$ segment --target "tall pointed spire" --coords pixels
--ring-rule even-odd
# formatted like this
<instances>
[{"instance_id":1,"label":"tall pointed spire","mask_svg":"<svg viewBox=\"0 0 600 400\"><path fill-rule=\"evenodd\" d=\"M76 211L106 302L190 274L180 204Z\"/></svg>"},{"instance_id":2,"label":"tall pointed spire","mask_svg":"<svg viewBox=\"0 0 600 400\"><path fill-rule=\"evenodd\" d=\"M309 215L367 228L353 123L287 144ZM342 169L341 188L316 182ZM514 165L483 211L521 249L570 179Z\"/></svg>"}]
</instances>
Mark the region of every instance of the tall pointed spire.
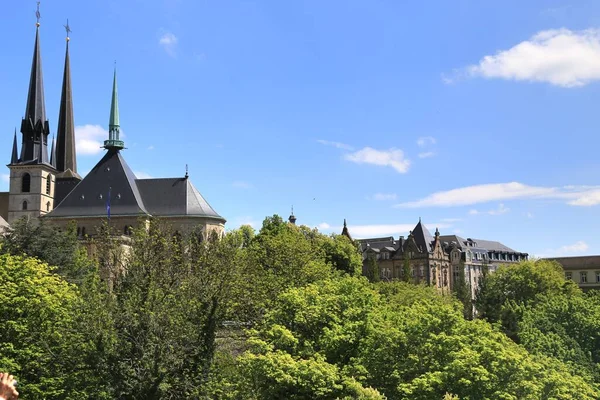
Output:
<instances>
[{"instance_id":1,"label":"tall pointed spire","mask_svg":"<svg viewBox=\"0 0 600 400\"><path fill-rule=\"evenodd\" d=\"M104 147L108 149L114 149L119 150L124 148L124 142L119 139L120 131L119 117L118 98L117 81L116 66L114 72L113 83L111 105L110 115L109 122L109 139L104 142Z\"/></svg>"},{"instance_id":2,"label":"tall pointed spire","mask_svg":"<svg viewBox=\"0 0 600 400\"><path fill-rule=\"evenodd\" d=\"M52 142L50 154L50 163L55 169L56 167L56 161L57 163L56 154L55 141L53 136Z\"/></svg>"},{"instance_id":3,"label":"tall pointed spire","mask_svg":"<svg viewBox=\"0 0 600 400\"><path fill-rule=\"evenodd\" d=\"M56 153L53 161L59 173L69 170L77 175L76 151L75 146L75 131L73 107L70 66L69 45L70 39L69 35L71 31L67 20L65 27L67 33L66 40L66 49L62 89L58 124L56 145L55 149Z\"/></svg>"},{"instance_id":4,"label":"tall pointed spire","mask_svg":"<svg viewBox=\"0 0 600 400\"><path fill-rule=\"evenodd\" d=\"M16 127L15 129L13 143L12 149L11 160L11 164L15 164L18 163L18 155L17 140L17 136Z\"/></svg>"},{"instance_id":5,"label":"tall pointed spire","mask_svg":"<svg viewBox=\"0 0 600 400\"><path fill-rule=\"evenodd\" d=\"M43 81L42 66L39 33L39 1L38 3L38 9L36 12L37 19L36 28L36 33L29 87L28 97L26 106L25 119L27 120L31 120L34 127L40 120L43 124L46 120L44 92L43 87Z\"/></svg>"},{"instance_id":6,"label":"tall pointed spire","mask_svg":"<svg viewBox=\"0 0 600 400\"><path fill-rule=\"evenodd\" d=\"M36 27L36 33L28 93L25 114L21 126L21 131L23 135L23 145L21 155L21 162L31 162L37 160L38 163L42 163L45 158L47 161L47 138L49 131L49 125L46 117L41 57L39 31L40 24L39 1L36 13L37 20Z\"/></svg>"}]
</instances>

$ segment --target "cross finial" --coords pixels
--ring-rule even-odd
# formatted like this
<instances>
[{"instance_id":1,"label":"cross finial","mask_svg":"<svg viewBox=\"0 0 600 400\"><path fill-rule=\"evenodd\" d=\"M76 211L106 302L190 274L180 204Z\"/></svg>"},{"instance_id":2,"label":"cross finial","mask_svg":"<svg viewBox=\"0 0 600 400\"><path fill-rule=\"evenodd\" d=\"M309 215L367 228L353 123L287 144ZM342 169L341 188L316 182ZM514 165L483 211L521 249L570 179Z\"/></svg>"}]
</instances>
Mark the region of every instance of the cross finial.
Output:
<instances>
[{"instance_id":1,"label":"cross finial","mask_svg":"<svg viewBox=\"0 0 600 400\"><path fill-rule=\"evenodd\" d=\"M72 32L69 25L68 18L67 21L66 25L64 25L64 27L66 31L67 34L66 39L68 42L70 39L70 33Z\"/></svg>"},{"instance_id":2,"label":"cross finial","mask_svg":"<svg viewBox=\"0 0 600 400\"><path fill-rule=\"evenodd\" d=\"M40 11L40 1L37 1L36 20L37 18L36 26L39 27L40 25L40 20L41 16Z\"/></svg>"}]
</instances>

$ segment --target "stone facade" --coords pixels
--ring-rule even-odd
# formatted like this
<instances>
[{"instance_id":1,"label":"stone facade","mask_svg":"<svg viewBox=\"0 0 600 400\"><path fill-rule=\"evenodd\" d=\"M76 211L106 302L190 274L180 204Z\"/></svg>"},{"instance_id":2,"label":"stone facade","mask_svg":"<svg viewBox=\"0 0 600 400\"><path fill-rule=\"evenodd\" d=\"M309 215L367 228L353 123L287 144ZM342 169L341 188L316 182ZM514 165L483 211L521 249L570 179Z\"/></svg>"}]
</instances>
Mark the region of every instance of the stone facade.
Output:
<instances>
[{"instance_id":1,"label":"stone facade","mask_svg":"<svg viewBox=\"0 0 600 400\"><path fill-rule=\"evenodd\" d=\"M566 279L572 280L583 290L596 289L600 289L600 256L596 255L591 256L578 256L568 257L548 258L547 260L554 261L561 265L564 271Z\"/></svg>"},{"instance_id":2,"label":"stone facade","mask_svg":"<svg viewBox=\"0 0 600 400\"><path fill-rule=\"evenodd\" d=\"M23 217L29 217L36 218L45 215L54 209L54 196L53 198L55 184L53 171L51 167L43 165L10 165L10 186L8 198L8 205L6 219L9 224Z\"/></svg>"},{"instance_id":3,"label":"stone facade","mask_svg":"<svg viewBox=\"0 0 600 400\"><path fill-rule=\"evenodd\" d=\"M410 270L410 280L415 283L422 283L436 287L441 291L452 291L461 274L461 268L464 273L465 282L470 289L473 300L481 277L486 270L493 273L500 265L522 261L528 259L528 254L516 251L498 242L493 241L464 238L454 235L441 236L437 228L434 237L420 221L406 239L401 235L397 240L393 237L371 238L358 240L363 256L363 274L368 275L371 262L376 260L381 280L387 281L404 279L403 272L407 264ZM350 236L346 226L344 235ZM600 261L598 267L600 274Z\"/></svg>"}]
</instances>

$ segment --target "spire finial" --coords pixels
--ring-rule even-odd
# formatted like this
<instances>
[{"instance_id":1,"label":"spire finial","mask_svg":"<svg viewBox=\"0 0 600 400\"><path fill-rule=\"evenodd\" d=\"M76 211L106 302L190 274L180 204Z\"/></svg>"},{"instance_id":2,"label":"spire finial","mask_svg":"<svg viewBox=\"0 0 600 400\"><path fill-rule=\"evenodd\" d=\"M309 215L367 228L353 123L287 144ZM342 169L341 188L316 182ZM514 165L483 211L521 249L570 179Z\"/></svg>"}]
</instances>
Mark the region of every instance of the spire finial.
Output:
<instances>
[{"instance_id":1,"label":"spire finial","mask_svg":"<svg viewBox=\"0 0 600 400\"><path fill-rule=\"evenodd\" d=\"M292 204L291 210L291 214L288 219L288 220L291 224L295 224L297 219L294 214L293 207L293 205Z\"/></svg>"},{"instance_id":2,"label":"spire finial","mask_svg":"<svg viewBox=\"0 0 600 400\"><path fill-rule=\"evenodd\" d=\"M189 177L188 164L186 164L185 167L185 178L187 179Z\"/></svg>"},{"instance_id":3,"label":"spire finial","mask_svg":"<svg viewBox=\"0 0 600 400\"><path fill-rule=\"evenodd\" d=\"M104 147L108 149L114 149L119 150L124 148L124 142L120 140L119 136L120 134L119 111L118 102L117 77L116 66L116 60L115 65L114 72L112 93L111 104L110 116L109 121L109 139L104 141Z\"/></svg>"},{"instance_id":4,"label":"spire finial","mask_svg":"<svg viewBox=\"0 0 600 400\"><path fill-rule=\"evenodd\" d=\"M40 25L41 14L40 13L40 1L37 1L36 19L36 27L39 27Z\"/></svg>"},{"instance_id":5,"label":"spire finial","mask_svg":"<svg viewBox=\"0 0 600 400\"><path fill-rule=\"evenodd\" d=\"M347 227L347 223L345 217L344 220L343 225L345 229Z\"/></svg>"},{"instance_id":6,"label":"spire finial","mask_svg":"<svg viewBox=\"0 0 600 400\"><path fill-rule=\"evenodd\" d=\"M64 27L66 31L66 41L68 42L70 39L70 33L72 32L69 25L68 18L67 21L66 25L64 25Z\"/></svg>"}]
</instances>

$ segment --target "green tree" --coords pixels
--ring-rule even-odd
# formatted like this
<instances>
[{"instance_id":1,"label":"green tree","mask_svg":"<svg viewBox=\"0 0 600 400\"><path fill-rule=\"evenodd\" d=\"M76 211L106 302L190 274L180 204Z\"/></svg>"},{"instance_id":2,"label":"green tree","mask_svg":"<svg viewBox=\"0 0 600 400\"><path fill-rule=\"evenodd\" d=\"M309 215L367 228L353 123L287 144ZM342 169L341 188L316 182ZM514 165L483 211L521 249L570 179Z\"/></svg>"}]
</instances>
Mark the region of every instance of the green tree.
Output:
<instances>
[{"instance_id":1,"label":"green tree","mask_svg":"<svg viewBox=\"0 0 600 400\"><path fill-rule=\"evenodd\" d=\"M37 258L57 268L55 271L71 282L79 283L86 274L90 264L85 250L79 246L75 223L70 223L66 229L62 230L49 224L43 219L34 219L23 217L13 223L6 234L0 238L0 252L15 255L25 255Z\"/></svg>"},{"instance_id":2,"label":"green tree","mask_svg":"<svg viewBox=\"0 0 600 400\"><path fill-rule=\"evenodd\" d=\"M408 283L413 282L413 278L412 271L410 263L410 259L407 251L406 253L405 251L404 255L402 267L401 280Z\"/></svg>"},{"instance_id":3,"label":"green tree","mask_svg":"<svg viewBox=\"0 0 600 400\"><path fill-rule=\"evenodd\" d=\"M364 390L374 390L388 398L425 400L444 397L447 392L464 399L534 399L545 398L568 399L592 399L597 397L597 387L584 379L573 374L559 361L533 356L483 320L467 321L462 314L462 305L450 296L440 295L433 288L399 282L371 285L364 279L347 277L323 281L284 292L259 328L251 333L249 351L239 359L239 382L257 398L275 398L292 393L298 398L334 398L348 395L343 382L353 381Z\"/></svg>"},{"instance_id":4,"label":"green tree","mask_svg":"<svg viewBox=\"0 0 600 400\"><path fill-rule=\"evenodd\" d=\"M73 328L76 316L75 310L80 301L76 288L54 273L48 265L33 258L1 254L0 259L0 314L2 318L0 325L0 370L9 371L16 376L19 382L19 391L25 399L62 399L87 398L80 389L87 378L82 371L82 362L79 358L83 348L83 340Z\"/></svg>"},{"instance_id":5,"label":"green tree","mask_svg":"<svg viewBox=\"0 0 600 400\"><path fill-rule=\"evenodd\" d=\"M366 264L366 275L370 282L379 282L381 279L381 274L379 265L377 261L376 255L372 253L367 253Z\"/></svg>"},{"instance_id":6,"label":"green tree","mask_svg":"<svg viewBox=\"0 0 600 400\"><path fill-rule=\"evenodd\" d=\"M473 315L473 301L471 297L471 286L466 282L465 269L464 262L461 261L457 267L458 274L455 275L456 279L455 279L453 287L453 291L456 297L463 305L463 313L466 319L472 319Z\"/></svg>"},{"instance_id":7,"label":"green tree","mask_svg":"<svg viewBox=\"0 0 600 400\"><path fill-rule=\"evenodd\" d=\"M98 276L82 289L90 316L83 319L91 326L84 334L95 347L88 358L94 362L96 376L105 377L106 385L98 389L112 398L135 399L183 398L197 398L207 379L215 348L216 332L231 305L231 287L234 282L237 255L242 245L240 235L228 234L220 240L204 240L197 232L181 237L160 221L152 221L148 229L136 229L128 246L120 257L124 258L123 269L113 262L111 247L123 248L123 244L108 236L98 238L97 247L101 261ZM100 271L107 267L114 271L107 274ZM101 275L109 277L104 282Z\"/></svg>"},{"instance_id":8,"label":"green tree","mask_svg":"<svg viewBox=\"0 0 600 400\"><path fill-rule=\"evenodd\" d=\"M362 274L362 256L358 248L350 239L343 235L334 235L328 236L322 236L322 242L321 246L324 252L325 261L330 264L336 269L350 275L358 275Z\"/></svg>"},{"instance_id":9,"label":"green tree","mask_svg":"<svg viewBox=\"0 0 600 400\"><path fill-rule=\"evenodd\" d=\"M516 264L500 266L495 273L484 275L476 296L476 308L481 317L491 322L500 322L505 333L518 342L518 322L525 307L533 306L541 295L564 294L572 294L580 290L571 282L566 282L562 268L555 262L544 260L528 260Z\"/></svg>"}]
</instances>

